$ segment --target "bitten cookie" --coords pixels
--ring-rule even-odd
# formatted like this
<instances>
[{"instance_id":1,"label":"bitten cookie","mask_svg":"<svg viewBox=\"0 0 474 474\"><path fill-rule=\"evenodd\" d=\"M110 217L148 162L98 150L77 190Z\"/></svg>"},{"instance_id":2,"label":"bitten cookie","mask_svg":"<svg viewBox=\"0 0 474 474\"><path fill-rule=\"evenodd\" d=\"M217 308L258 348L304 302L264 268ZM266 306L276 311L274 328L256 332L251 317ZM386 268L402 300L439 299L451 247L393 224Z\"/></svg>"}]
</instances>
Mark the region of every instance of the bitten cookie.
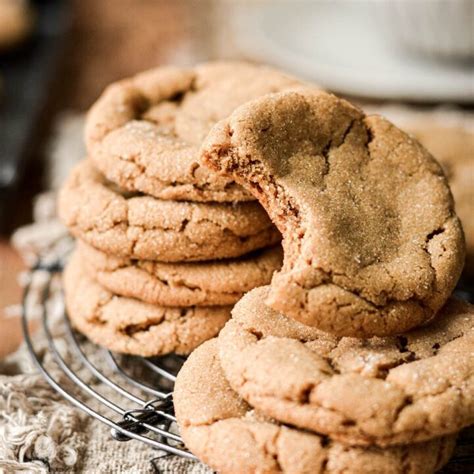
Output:
<instances>
[{"instance_id":1,"label":"bitten cookie","mask_svg":"<svg viewBox=\"0 0 474 474\"><path fill-rule=\"evenodd\" d=\"M85 272L79 255L75 253L69 260L64 273L65 302L69 318L74 326L92 341L113 351L147 357L167 354L173 352L180 354L188 354L203 342L215 336L229 318L231 306L172 308L148 304L133 299L117 296L102 287L91 279Z\"/></svg>"},{"instance_id":2,"label":"bitten cookie","mask_svg":"<svg viewBox=\"0 0 474 474\"><path fill-rule=\"evenodd\" d=\"M223 474L284 473L300 474L339 473L366 474L371 473L414 474L433 473L444 465L452 454L455 440L453 436L438 439L425 443L382 449L373 447L366 449L346 446L323 436L282 425L256 413L232 390L223 373L219 362L216 340L206 342L192 353L178 374L173 395L175 410L182 437L190 450L208 465Z\"/></svg>"},{"instance_id":3,"label":"bitten cookie","mask_svg":"<svg viewBox=\"0 0 474 474\"><path fill-rule=\"evenodd\" d=\"M203 162L246 186L260 200L283 235L284 268L273 277L267 303L275 309L304 323L337 335L362 337L400 333L431 320L455 288L464 263L465 247L462 230L454 209L452 197L441 167L418 142L380 116L367 116L347 102L327 93L306 89L298 91L269 95L238 108L229 118L220 122L209 134L202 151Z\"/></svg>"},{"instance_id":4,"label":"bitten cookie","mask_svg":"<svg viewBox=\"0 0 474 474\"><path fill-rule=\"evenodd\" d=\"M89 155L95 166L109 179L130 191L140 191L162 199L221 202L250 200L255 198L230 179L218 176L198 163L199 146L213 124L230 114L236 107L247 101L268 93L287 89L301 83L297 80L270 68L239 62L216 62L190 68L163 67L148 71L109 86L88 114L86 125L86 139Z\"/></svg>"},{"instance_id":5,"label":"bitten cookie","mask_svg":"<svg viewBox=\"0 0 474 474\"><path fill-rule=\"evenodd\" d=\"M233 309L232 318L221 331L218 339L220 357L223 369L233 388L254 407L267 415L283 422L329 435L333 438L350 444L383 446L423 441L459 431L474 422L474 307L466 302L451 300L429 326L398 336L371 339L337 338L304 325L273 310L263 303L267 296L268 286L248 292Z\"/></svg>"},{"instance_id":6,"label":"bitten cookie","mask_svg":"<svg viewBox=\"0 0 474 474\"><path fill-rule=\"evenodd\" d=\"M86 161L82 161L72 172L60 192L58 202L58 214L73 235L106 253L121 257L175 262L180 261L194 261L235 257L276 243L281 239L278 232L258 202L231 203L198 203L166 201L147 196L126 194L106 180Z\"/></svg>"},{"instance_id":7,"label":"bitten cookie","mask_svg":"<svg viewBox=\"0 0 474 474\"><path fill-rule=\"evenodd\" d=\"M269 283L273 273L282 266L282 252L280 246L254 252L238 259L193 263L167 263L144 260L134 260L107 255L82 242L78 242L78 252L89 274L93 275L96 281L115 294L135 298L153 304L168 306L205 306L234 304L249 290Z\"/></svg>"}]
</instances>

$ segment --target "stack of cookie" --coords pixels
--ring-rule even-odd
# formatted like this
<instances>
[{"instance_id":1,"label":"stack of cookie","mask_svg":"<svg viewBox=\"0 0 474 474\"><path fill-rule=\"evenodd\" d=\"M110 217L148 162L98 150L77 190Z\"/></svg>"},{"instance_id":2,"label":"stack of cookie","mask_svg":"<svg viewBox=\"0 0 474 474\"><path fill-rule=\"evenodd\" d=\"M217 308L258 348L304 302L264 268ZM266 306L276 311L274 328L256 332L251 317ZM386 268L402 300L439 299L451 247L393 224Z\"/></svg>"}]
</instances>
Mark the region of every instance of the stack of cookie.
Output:
<instances>
[{"instance_id":1,"label":"stack of cookie","mask_svg":"<svg viewBox=\"0 0 474 474\"><path fill-rule=\"evenodd\" d=\"M247 291L270 281L272 273L281 266L280 234L255 198L232 180L221 177L198 163L199 148L208 131L216 121L227 116L239 105L267 93L291 88L300 83L294 79L271 69L242 63L210 63L191 69L169 67L152 70L109 86L88 114L85 133L88 157L75 168L61 190L59 198L59 216L79 241L76 251L68 263L64 277L66 304L72 323L92 340L114 351L149 356L172 352L187 354L201 343L217 334L229 317L232 305Z\"/></svg>"},{"instance_id":2,"label":"stack of cookie","mask_svg":"<svg viewBox=\"0 0 474 474\"><path fill-rule=\"evenodd\" d=\"M380 116L368 116L347 102L329 94L308 89L271 94L241 106L213 128L202 147L202 162L248 189L259 199L283 235L284 263L269 285L249 291L233 309L232 317L216 339L206 342L191 355L178 375L174 395L175 410L184 441L193 453L221 473L287 472L296 473L433 473L444 465L452 453L457 432L474 422L474 306L450 297L463 268L465 249L463 235L447 182L439 165L418 142Z\"/></svg>"}]
</instances>

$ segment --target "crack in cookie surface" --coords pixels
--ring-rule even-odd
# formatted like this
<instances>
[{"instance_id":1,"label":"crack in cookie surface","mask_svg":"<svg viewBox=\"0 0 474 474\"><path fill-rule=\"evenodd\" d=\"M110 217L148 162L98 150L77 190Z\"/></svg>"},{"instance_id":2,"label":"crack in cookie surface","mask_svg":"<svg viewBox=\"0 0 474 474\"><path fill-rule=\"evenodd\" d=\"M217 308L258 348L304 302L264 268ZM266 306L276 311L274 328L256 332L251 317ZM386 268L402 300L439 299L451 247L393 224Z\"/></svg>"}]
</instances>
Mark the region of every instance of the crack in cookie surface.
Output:
<instances>
[{"instance_id":1,"label":"crack in cookie surface","mask_svg":"<svg viewBox=\"0 0 474 474\"><path fill-rule=\"evenodd\" d=\"M474 116L468 112L462 111L456 111L448 112L436 109L422 111L407 107L381 108L376 107L375 112L387 114L396 124L409 132L432 153L441 164L448 179L456 204L456 211L462 223L466 239L467 255L464 271L467 276L474 275L474 215L472 211L474 199L474 188L472 184L474 180Z\"/></svg>"},{"instance_id":2,"label":"crack in cookie surface","mask_svg":"<svg viewBox=\"0 0 474 474\"><path fill-rule=\"evenodd\" d=\"M224 371L232 386L247 402L267 415L287 423L327 434L336 439L353 444L382 446L420 441L455 432L474 422L474 307L468 303L451 299L430 326L408 332L404 336L376 337L365 339L332 336L288 318L266 306L264 302L268 292L268 286L248 292L234 308L232 317L218 337L220 356Z\"/></svg>"},{"instance_id":3,"label":"crack in cookie surface","mask_svg":"<svg viewBox=\"0 0 474 474\"><path fill-rule=\"evenodd\" d=\"M168 261L188 261L235 257L263 247L277 243L280 239L279 233L273 225L265 212L257 202L227 203L199 203L166 201L147 196L124 193L108 185L106 180L87 161L83 161L72 172L59 194L58 207L59 216L72 233L102 251L122 257Z\"/></svg>"},{"instance_id":4,"label":"crack in cookie surface","mask_svg":"<svg viewBox=\"0 0 474 474\"><path fill-rule=\"evenodd\" d=\"M153 305L134 299L115 295L95 282L85 271L79 254L75 252L69 260L64 273L65 301L69 317L74 327L84 334L95 343L117 352L147 357L167 354L173 352L186 355L203 342L215 336L223 326L230 316L230 306L210 306L181 308Z\"/></svg>"},{"instance_id":5,"label":"crack in cookie surface","mask_svg":"<svg viewBox=\"0 0 474 474\"><path fill-rule=\"evenodd\" d=\"M235 304L248 290L270 283L272 273L281 267L282 255L280 246L255 252L237 259L194 263L167 263L144 260L136 260L107 255L82 242L78 242L78 249L86 267L98 282L116 294L139 299L148 303L169 306L202 306Z\"/></svg>"},{"instance_id":6,"label":"crack in cookie surface","mask_svg":"<svg viewBox=\"0 0 474 474\"><path fill-rule=\"evenodd\" d=\"M368 466L372 472L391 472L399 474L418 474L434 472L447 462L454 446L454 436L447 437L407 447L396 447L381 449L376 447L362 448L346 446L326 436L283 425L261 414L245 403L230 386L221 368L216 340L210 340L194 351L185 363L178 375L174 392L174 406L181 434L188 448L202 460L223 474L242 474L260 472L271 473L314 474L350 472L356 474L367 473Z\"/></svg>"},{"instance_id":7,"label":"crack in cookie surface","mask_svg":"<svg viewBox=\"0 0 474 474\"><path fill-rule=\"evenodd\" d=\"M449 297L461 273L465 251L462 231L445 178L439 165L416 141L381 117L368 117L348 103L329 94L305 89L264 97L243 106L213 128L202 148L201 158L205 164L244 185L258 198L282 233L285 256L282 271L274 275L268 302L271 306L305 323L339 335L356 336L384 335L405 331L431 319Z\"/></svg>"},{"instance_id":8,"label":"crack in cookie surface","mask_svg":"<svg viewBox=\"0 0 474 474\"><path fill-rule=\"evenodd\" d=\"M213 124L228 115L239 105L264 94L290 88L301 82L275 70L240 62L218 62L200 65L194 68L163 67L148 71L109 86L90 111L86 123L86 139L88 152L95 165L110 179L132 191L138 190L162 199L224 202L253 200L253 196L228 178L221 177L199 164L198 160L200 144Z\"/></svg>"}]
</instances>

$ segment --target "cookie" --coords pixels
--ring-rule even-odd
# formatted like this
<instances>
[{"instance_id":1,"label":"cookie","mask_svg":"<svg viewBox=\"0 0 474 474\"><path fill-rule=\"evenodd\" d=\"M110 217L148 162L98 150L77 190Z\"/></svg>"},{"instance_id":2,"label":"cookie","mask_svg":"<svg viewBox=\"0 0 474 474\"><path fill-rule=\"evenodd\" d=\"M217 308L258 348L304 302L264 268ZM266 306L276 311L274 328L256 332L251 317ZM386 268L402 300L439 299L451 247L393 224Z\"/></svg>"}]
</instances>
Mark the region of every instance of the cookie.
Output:
<instances>
[{"instance_id":1,"label":"cookie","mask_svg":"<svg viewBox=\"0 0 474 474\"><path fill-rule=\"evenodd\" d=\"M6 50L20 43L27 38L32 31L34 24L34 14L28 2L24 0L0 0L0 50Z\"/></svg>"},{"instance_id":2,"label":"cookie","mask_svg":"<svg viewBox=\"0 0 474 474\"><path fill-rule=\"evenodd\" d=\"M329 435L334 439L351 444L384 446L422 441L457 432L474 422L474 307L468 303L452 299L429 326L397 336L367 339L351 338L338 338L281 315L264 304L269 287L262 287L247 293L233 309L232 318L221 331L218 339L222 366L233 388L254 407L267 415L286 423Z\"/></svg>"},{"instance_id":3,"label":"cookie","mask_svg":"<svg viewBox=\"0 0 474 474\"><path fill-rule=\"evenodd\" d=\"M443 107L428 110L402 106L385 106L373 108L375 112L384 114L398 126L415 136L433 155L440 163L444 170L454 197L456 211L462 223L466 241L466 263L463 272L469 277L474 277L474 187L472 183L474 183L474 114L466 110L447 109Z\"/></svg>"},{"instance_id":4,"label":"cookie","mask_svg":"<svg viewBox=\"0 0 474 474\"><path fill-rule=\"evenodd\" d=\"M367 116L347 102L327 93L303 89L298 91L269 95L238 108L232 115L215 126L203 145L202 158L204 163L241 183L254 193L283 234L284 262L282 270L274 275L267 303L273 308L306 324L337 335L362 337L400 333L430 320L443 305L456 285L464 262L465 248L462 230L454 209L452 197L441 167L418 142L380 116Z\"/></svg>"},{"instance_id":5,"label":"cookie","mask_svg":"<svg viewBox=\"0 0 474 474\"><path fill-rule=\"evenodd\" d=\"M455 442L454 436L437 439L424 443L383 449L372 447L367 449L347 446L324 436L282 425L256 413L232 390L223 373L219 361L216 340L209 340L195 350L184 364L177 378L173 397L175 410L182 437L190 450L208 465L222 474L269 473L315 474L320 473L351 473L355 474L380 473L418 474L435 472L447 462L452 453Z\"/></svg>"},{"instance_id":6,"label":"cookie","mask_svg":"<svg viewBox=\"0 0 474 474\"><path fill-rule=\"evenodd\" d=\"M89 112L86 123L86 139L89 155L95 166L110 180L130 191L139 191L162 199L223 202L253 200L253 196L228 178L220 177L198 163L199 146L213 124L228 115L239 105L267 93L282 90L300 83L296 80L270 68L239 62L218 62L205 64L192 68L163 67L148 71L109 86Z\"/></svg>"},{"instance_id":7,"label":"cookie","mask_svg":"<svg viewBox=\"0 0 474 474\"><path fill-rule=\"evenodd\" d=\"M59 194L58 214L73 235L106 253L121 257L172 262L181 261L194 261L235 257L277 243L281 238L263 209L257 202L231 203L200 203L165 201L148 196L128 194L105 180L87 161L82 161L72 172Z\"/></svg>"},{"instance_id":8,"label":"cookie","mask_svg":"<svg viewBox=\"0 0 474 474\"><path fill-rule=\"evenodd\" d=\"M203 342L215 336L229 318L231 306L171 308L144 303L134 299L117 296L97 284L85 271L79 253L74 253L67 264L63 278L64 282L65 300L68 315L74 327L95 343L117 352L148 357L167 354L172 352L184 355L189 353Z\"/></svg>"},{"instance_id":9,"label":"cookie","mask_svg":"<svg viewBox=\"0 0 474 474\"><path fill-rule=\"evenodd\" d=\"M229 305L237 302L249 290L269 283L273 273L281 267L282 253L280 246L258 251L238 259L193 263L167 263L142 260L134 260L107 255L82 242L78 242L78 252L87 270L99 284L116 294L133 298L153 304L168 306L194 306Z\"/></svg>"}]
</instances>

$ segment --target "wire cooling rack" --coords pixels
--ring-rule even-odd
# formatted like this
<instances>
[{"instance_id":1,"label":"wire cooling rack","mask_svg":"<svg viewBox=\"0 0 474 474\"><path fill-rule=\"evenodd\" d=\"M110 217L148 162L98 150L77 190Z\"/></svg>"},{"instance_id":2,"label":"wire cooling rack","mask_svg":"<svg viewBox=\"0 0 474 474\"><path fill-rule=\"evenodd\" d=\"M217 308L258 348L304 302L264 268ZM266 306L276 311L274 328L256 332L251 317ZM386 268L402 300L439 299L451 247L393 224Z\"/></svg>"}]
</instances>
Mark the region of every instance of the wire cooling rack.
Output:
<instances>
[{"instance_id":1,"label":"wire cooling rack","mask_svg":"<svg viewBox=\"0 0 474 474\"><path fill-rule=\"evenodd\" d=\"M61 354L61 349L53 336L51 319L47 310L47 303L51 293L51 285L54 277L62 271L62 264L57 262L50 264L38 264L32 268L32 275L39 271L46 273L48 278L41 290L40 299L35 307L40 309L39 314L30 309L27 301L31 290L32 278L25 287L22 305L22 320L25 342L35 364L47 381L57 392L74 405L109 427L113 438L121 442L132 440L140 441L161 452L150 461L157 471L155 461L169 455L176 455L191 459L196 459L185 447L177 431L172 398L172 391L177 372L185 359L175 355L148 359L140 357L129 357L118 355L98 347L96 351L101 351L113 374L113 378L89 358L83 349L84 338L74 332L64 307L61 313L61 321L68 344L68 348L75 357L75 368L70 365ZM44 353L40 353L36 347L30 329L32 320L39 317L40 327L46 337L47 349L62 372L72 384L66 384L58 379L57 373L47 369L43 362ZM142 375L138 377L130 371L132 366L136 368L139 363ZM105 395L96 387L112 390L113 397ZM81 363L81 371L87 370L87 377L78 374L77 361ZM95 385L88 383L83 379L93 377Z\"/></svg>"},{"instance_id":2,"label":"wire cooling rack","mask_svg":"<svg viewBox=\"0 0 474 474\"><path fill-rule=\"evenodd\" d=\"M83 349L84 339L73 330L63 306L61 314L65 335L69 343L68 347L74 354L81 365L97 383L93 385L112 390L114 401L86 382L71 365L64 359L52 333L51 324L46 306L50 294L53 278L61 273L63 266L60 260L52 263L39 263L31 269L32 274L38 271L46 272L48 279L42 289L39 304L40 312L39 317L41 327L47 339L47 349L61 370L73 384L67 386L47 369L42 362L43 357L37 352L30 330L30 323L33 318L28 307L27 301L31 288L31 281L26 285L23 300L23 315L22 320L25 342L35 364L50 385L60 394L71 403L110 428L111 437L120 442L135 440L140 441L159 451L160 455L150 456L150 461L155 471L159 472L156 461L170 455L175 455L194 460L198 459L186 449L178 433L173 405L172 392L176 375L185 359L175 355L149 359L140 357L120 356L98 347L96 351L101 351L115 376L114 380L87 356ZM463 432L458 439L455 454L448 465L442 470L442 474L474 474L474 426ZM474 302L474 294L473 285L462 281L456 292L459 297ZM142 368L141 377L131 372L131 366ZM93 407L91 402L96 402L97 408ZM89 397L84 402L84 395ZM120 404L114 400L121 399Z\"/></svg>"}]
</instances>

